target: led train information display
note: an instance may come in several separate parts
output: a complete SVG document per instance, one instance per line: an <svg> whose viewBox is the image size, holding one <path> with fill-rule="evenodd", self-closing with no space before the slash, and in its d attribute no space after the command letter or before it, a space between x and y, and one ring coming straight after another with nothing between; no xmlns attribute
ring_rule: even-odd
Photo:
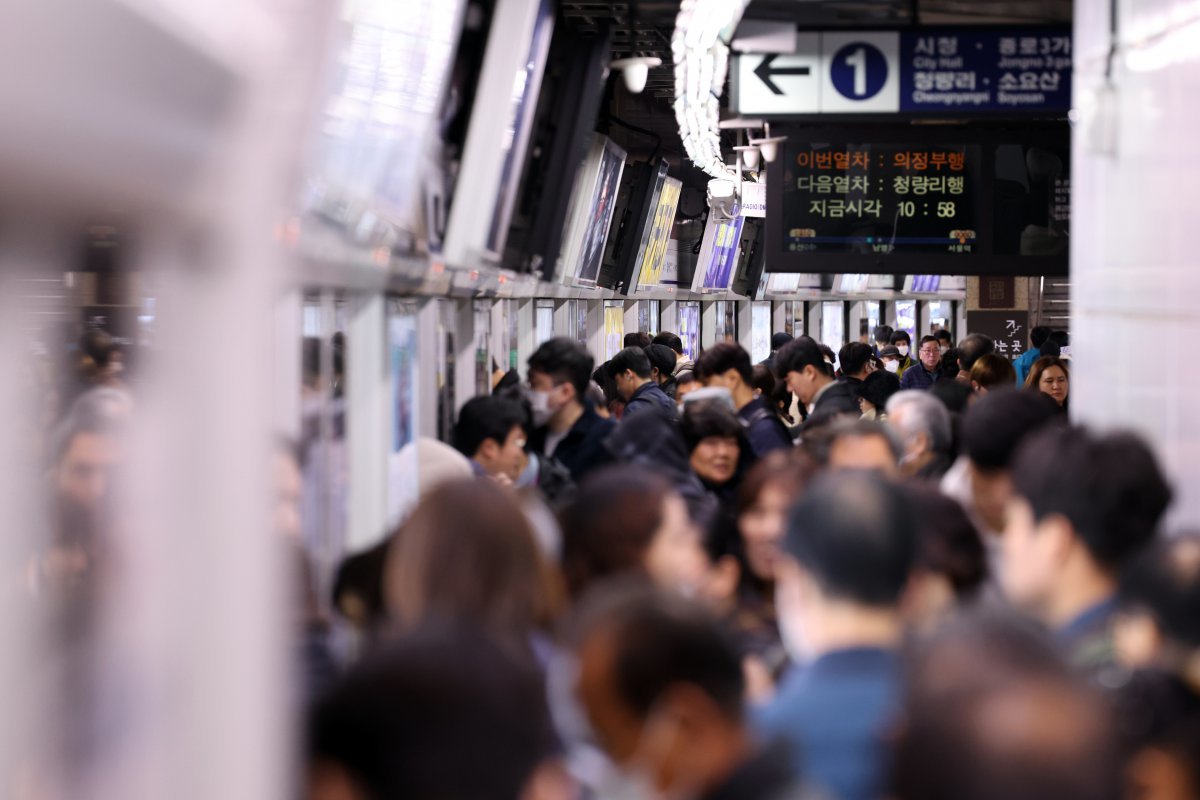
<svg viewBox="0 0 1200 800"><path fill-rule="evenodd" d="M1061 126L1029 124L1019 131L997 127L915 128L895 127L832 131L827 128L788 127L780 132L788 136L777 160L768 166L765 250L767 272L986 275L1066 275L1068 270L1070 231L1070 132Z"/></svg>
<svg viewBox="0 0 1200 800"><path fill-rule="evenodd" d="M785 249L791 252L852 252L889 254L894 252L971 254L976 250L978 234L980 147L971 145L916 146L883 144L853 144L844 146L798 143L787 147L783 192L783 216L787 223Z"/></svg>

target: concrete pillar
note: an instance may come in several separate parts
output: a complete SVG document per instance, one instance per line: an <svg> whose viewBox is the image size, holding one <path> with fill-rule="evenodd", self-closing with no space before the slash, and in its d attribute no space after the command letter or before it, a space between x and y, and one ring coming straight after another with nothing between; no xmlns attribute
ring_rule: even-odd
<svg viewBox="0 0 1200 800"><path fill-rule="evenodd" d="M1118 9L1118 49L1111 63L1111 79L1105 78L1111 44L1109 3L1076 3L1074 100L1079 118L1073 133L1073 165L1071 273L1073 307L1070 409L1075 420L1095 426L1132 428L1149 437L1175 482L1172 524L1194 526L1200 523L1200 483L1194 479L1200 464L1200 419L1190 402L1200 384L1189 347L1200 338L1200 276L1192 240L1200 199L1200 154L1194 144L1200 114L1193 101L1200 76L1200 21L1181 13L1192 4L1142 3L1123 0Z"/></svg>

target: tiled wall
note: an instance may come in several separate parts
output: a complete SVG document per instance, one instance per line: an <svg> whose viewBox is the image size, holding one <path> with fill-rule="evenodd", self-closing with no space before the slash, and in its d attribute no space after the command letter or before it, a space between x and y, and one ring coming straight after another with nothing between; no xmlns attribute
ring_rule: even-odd
<svg viewBox="0 0 1200 800"><path fill-rule="evenodd" d="M1075 419L1100 427L1127 426L1150 436L1175 480L1177 498L1172 517L1172 527L1200 526L1200 413L1195 400L1200 389L1200 171L1200 2L1177 0L1121 0L1118 10L1119 46L1106 81L1111 40L1108 1L1076 0L1074 104L1078 115L1073 133L1073 232L1071 270L1073 299L1071 404Z"/></svg>

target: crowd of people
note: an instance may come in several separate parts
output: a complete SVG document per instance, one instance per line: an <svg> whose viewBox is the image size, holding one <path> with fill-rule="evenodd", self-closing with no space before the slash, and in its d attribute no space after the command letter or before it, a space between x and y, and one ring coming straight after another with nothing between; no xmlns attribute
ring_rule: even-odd
<svg viewBox="0 0 1200 800"><path fill-rule="evenodd" d="M301 531L303 449L281 440L274 449L275 533L296 566L294 695L305 716L303 793L315 800L523 798L799 798L931 800L1042 798L1200 799L1200 538L1161 530L1173 493L1154 455L1137 435L1073 427L1067 420L1069 356L1063 335L1035 328L1029 352L1012 363L975 333L955 345L943 330L912 345L908 333L878 329L873 342L851 342L836 352L807 337L774 336L769 358L759 365L736 343L719 343L689 359L675 334L631 335L620 352L598 368L583 345L564 338L542 343L525 367L460 408L450 444L418 439L419 499L377 547L344 558L328 599L320 597ZM64 636L86 625L106 556L100 530L121 466L133 405L114 344L94 330L81 339L41 441L53 505L50 542L28 561L22 577L24 598L61 601ZM332 643L330 632L352 632L353 647Z"/></svg>
<svg viewBox="0 0 1200 800"><path fill-rule="evenodd" d="M880 327L871 342L848 343L837 353L808 337L774 336L770 358L758 366L737 343L717 343L690 360L676 334L631 334L620 352L598 368L584 346L567 338L547 341L530 357L525 375L498 380L496 392L464 405L452 439L461 466L422 478L416 509L370 554L348 558L337 581L338 608L354 610L366 653L315 690L308 718L307 791L312 798L799 798L933 800L1036 798L1200 798L1200 539L1161 531L1173 493L1151 450L1134 434L1090 430L1068 424L1069 369L1064 336L1039 328L1017 364L997 354L990 338L972 333L956 345L945 330L922 338Z"/></svg>

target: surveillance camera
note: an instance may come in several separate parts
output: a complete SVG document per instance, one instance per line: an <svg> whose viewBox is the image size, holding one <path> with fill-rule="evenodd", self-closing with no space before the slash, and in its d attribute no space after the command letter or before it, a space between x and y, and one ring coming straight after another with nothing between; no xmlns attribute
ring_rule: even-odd
<svg viewBox="0 0 1200 800"><path fill-rule="evenodd" d="M622 70L625 84L628 90L635 95L644 90L648 77L648 72L650 68L662 65L662 58L652 57L632 57L613 61L609 65L610 69L617 69Z"/></svg>
<svg viewBox="0 0 1200 800"><path fill-rule="evenodd" d="M740 205L737 186L733 181L719 178L710 181L708 185L708 204L717 219L733 219L740 215Z"/></svg>

